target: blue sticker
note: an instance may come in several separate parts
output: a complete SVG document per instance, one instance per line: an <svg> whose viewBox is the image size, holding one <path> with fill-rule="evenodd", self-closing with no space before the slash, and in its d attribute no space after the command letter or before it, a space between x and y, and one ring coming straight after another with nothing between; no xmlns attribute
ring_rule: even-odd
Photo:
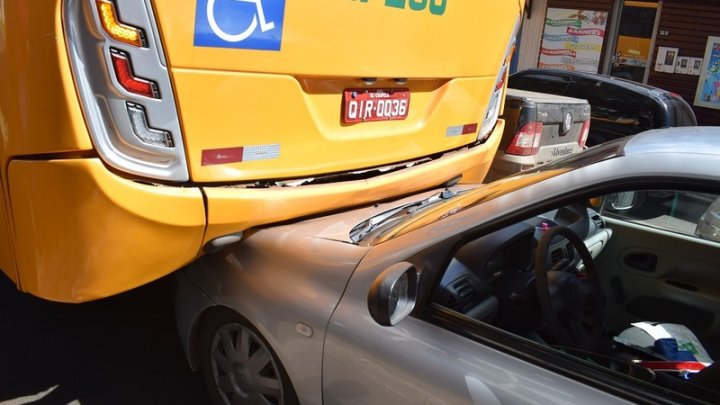
<svg viewBox="0 0 720 405"><path fill-rule="evenodd" d="M197 0L194 41L195 46L251 49L279 51L281 49L285 4L285 0Z"/></svg>

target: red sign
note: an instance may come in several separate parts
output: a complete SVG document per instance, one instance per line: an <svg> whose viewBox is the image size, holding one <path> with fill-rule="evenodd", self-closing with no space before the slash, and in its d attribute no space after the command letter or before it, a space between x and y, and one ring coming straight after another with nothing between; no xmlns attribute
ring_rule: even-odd
<svg viewBox="0 0 720 405"><path fill-rule="evenodd" d="M410 93L409 89L345 89L343 97L343 123L354 123L372 121L399 120L403 120L407 118L409 109Z"/></svg>

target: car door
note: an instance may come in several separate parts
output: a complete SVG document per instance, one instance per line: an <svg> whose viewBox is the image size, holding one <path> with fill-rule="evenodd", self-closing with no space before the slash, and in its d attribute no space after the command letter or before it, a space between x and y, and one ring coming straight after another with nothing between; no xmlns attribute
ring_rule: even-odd
<svg viewBox="0 0 720 405"><path fill-rule="evenodd" d="M613 292L608 296L607 309L611 329L619 329L637 320L650 320L684 324L707 344L713 345L713 339L702 339L703 336L712 336L715 321L720 317L720 243L710 235L696 234L696 230L717 197L711 194L674 190L656 190L635 193L635 201L630 208L614 209L607 203L601 212L609 228L613 229L613 237L595 261L603 276L604 290Z"/></svg>
<svg viewBox="0 0 720 405"><path fill-rule="evenodd" d="M323 401L328 404L439 404L443 403L460 404L540 403L566 404L589 403L625 403L621 399L562 374L526 361L515 355L513 347L498 348L471 337L473 328L462 328L466 333L460 333L451 326L454 314L440 315L436 322L423 314L425 309L437 314L445 312L427 303L428 308L415 308L416 315L408 317L395 326L379 326L368 312L368 293L379 274L393 265L406 261L413 264L420 273L420 284L431 287L437 284L438 274L431 269L445 268L448 254L458 242L457 237L437 238L443 227L423 228L374 247L358 266L329 324L324 348L323 371Z"/></svg>

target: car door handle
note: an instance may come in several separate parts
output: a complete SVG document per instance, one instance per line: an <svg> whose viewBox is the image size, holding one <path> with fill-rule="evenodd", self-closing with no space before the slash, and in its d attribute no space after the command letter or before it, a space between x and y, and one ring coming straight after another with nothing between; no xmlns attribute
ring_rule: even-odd
<svg viewBox="0 0 720 405"><path fill-rule="evenodd" d="M634 269L639 270L644 272L648 272L652 273L656 270L657 262L658 257L654 254L646 253L635 253L624 256L624 263Z"/></svg>

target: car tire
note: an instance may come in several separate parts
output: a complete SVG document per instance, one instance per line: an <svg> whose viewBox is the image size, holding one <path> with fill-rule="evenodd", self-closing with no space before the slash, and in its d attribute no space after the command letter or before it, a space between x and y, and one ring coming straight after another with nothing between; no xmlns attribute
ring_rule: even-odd
<svg viewBox="0 0 720 405"><path fill-rule="evenodd" d="M201 326L198 352L200 369L213 402L219 405L242 404L270 404L293 405L298 404L298 400L285 370L268 343L248 321L235 312L225 308L219 308L210 311L204 318Z"/></svg>

